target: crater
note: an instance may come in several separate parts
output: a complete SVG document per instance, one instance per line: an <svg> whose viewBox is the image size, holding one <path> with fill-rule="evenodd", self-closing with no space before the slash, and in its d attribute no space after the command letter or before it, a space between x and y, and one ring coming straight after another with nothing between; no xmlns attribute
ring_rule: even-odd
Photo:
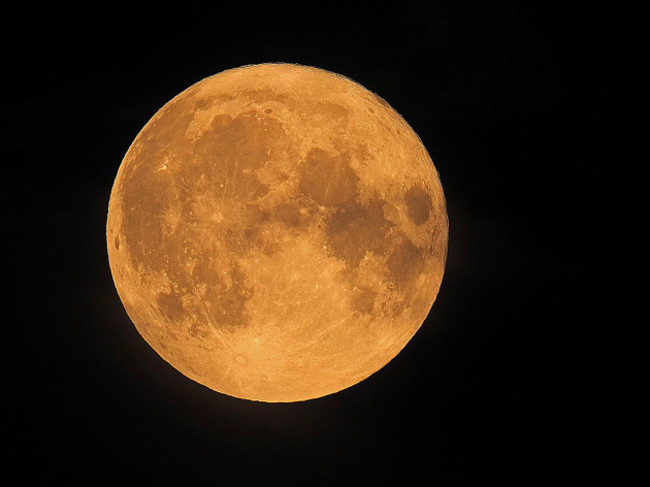
<svg viewBox="0 0 650 487"><path fill-rule="evenodd" d="M344 204L356 197L358 177L351 167L348 156L344 154L334 156L319 148L315 148L309 152L301 169L302 173L300 183L301 190L319 204L326 206L336 206Z"/></svg>
<svg viewBox="0 0 650 487"><path fill-rule="evenodd" d="M379 96L375 94L372 95L374 95L377 102L383 106L387 108L392 110L392 108L384 99Z"/></svg>
<svg viewBox="0 0 650 487"><path fill-rule="evenodd" d="M415 186L406 191L405 198L407 206L407 213L410 219L417 225L421 225L427 223L432 205L429 194L425 190L418 186Z"/></svg>

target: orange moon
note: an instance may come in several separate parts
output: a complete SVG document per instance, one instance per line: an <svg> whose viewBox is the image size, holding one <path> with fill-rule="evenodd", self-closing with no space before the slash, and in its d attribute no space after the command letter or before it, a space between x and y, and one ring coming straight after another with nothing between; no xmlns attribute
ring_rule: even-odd
<svg viewBox="0 0 650 487"><path fill-rule="evenodd" d="M107 225L108 257L115 285L131 321L148 344L164 359L184 375L216 391L244 399L271 402L302 401L334 393L362 381L393 359L416 333L434 303L442 281L447 254L448 224L445 200L439 176L423 144L407 122L381 98L346 77L320 69L292 64L260 64L228 70L196 83L163 106L136 136L119 169L110 196Z"/></svg>

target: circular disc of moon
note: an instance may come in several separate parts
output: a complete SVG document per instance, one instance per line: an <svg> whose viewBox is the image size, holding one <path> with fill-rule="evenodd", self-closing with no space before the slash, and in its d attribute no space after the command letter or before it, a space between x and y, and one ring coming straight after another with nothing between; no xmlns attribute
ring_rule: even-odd
<svg viewBox="0 0 650 487"><path fill-rule="evenodd" d="M302 401L334 393L362 381L393 359L421 327L440 289L447 255L448 221L444 196L438 174L422 142L403 118L382 99L344 76L316 68L290 64L260 64L229 70L198 82L165 104L137 135L120 166L110 197L107 226L108 256L115 285L128 314L140 334L159 355L186 376L214 390L240 398L270 402Z"/></svg>

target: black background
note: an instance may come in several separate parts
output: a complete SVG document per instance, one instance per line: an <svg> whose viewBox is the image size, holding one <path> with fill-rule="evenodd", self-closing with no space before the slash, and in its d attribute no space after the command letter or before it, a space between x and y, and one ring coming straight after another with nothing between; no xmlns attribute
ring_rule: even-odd
<svg viewBox="0 0 650 487"><path fill-rule="evenodd" d="M556 485L581 476L589 429L581 399L590 368L580 351L589 344L575 340L586 328L596 333L604 279L613 250L599 234L611 232L625 197L625 184L611 171L626 149L612 140L611 131L625 120L612 118L613 92L624 90L610 64L618 58L612 40L626 26L622 15L606 4L594 2L584 8L502 1L416 5L399 2L329 5L318 8L282 3L198 6L192 3L133 5L114 3L89 8L26 8L5 13L1 21L6 87L1 112L6 211L10 224L7 282L14 291L6 304L16 317L4 325L6 435L23 484L122 485L137 481L158 485L423 485ZM290 62L311 65L346 75L386 99L417 131L437 166L446 193L450 222L449 260L441 292L424 326L398 357L366 381L326 398L293 404L264 404L234 399L209 390L183 377L154 353L131 324L112 284L105 248L105 222L110 188L122 158L138 131L165 102L198 80L229 68L261 62Z"/></svg>

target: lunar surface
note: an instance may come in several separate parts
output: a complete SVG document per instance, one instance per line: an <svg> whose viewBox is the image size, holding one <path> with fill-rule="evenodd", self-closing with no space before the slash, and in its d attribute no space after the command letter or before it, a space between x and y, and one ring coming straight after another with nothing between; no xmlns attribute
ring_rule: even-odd
<svg viewBox="0 0 650 487"><path fill-rule="evenodd" d="M229 70L200 81L168 102L144 127L130 147L120 167L110 197L107 227L108 258L118 294L139 333L162 358L188 377L212 389L235 397L268 402L300 401L324 396L354 385L375 372L397 355L422 325L440 289L447 254L448 220L442 187L436 170L420 139L398 113L382 99L346 77L315 68L289 64L262 64Z"/></svg>

